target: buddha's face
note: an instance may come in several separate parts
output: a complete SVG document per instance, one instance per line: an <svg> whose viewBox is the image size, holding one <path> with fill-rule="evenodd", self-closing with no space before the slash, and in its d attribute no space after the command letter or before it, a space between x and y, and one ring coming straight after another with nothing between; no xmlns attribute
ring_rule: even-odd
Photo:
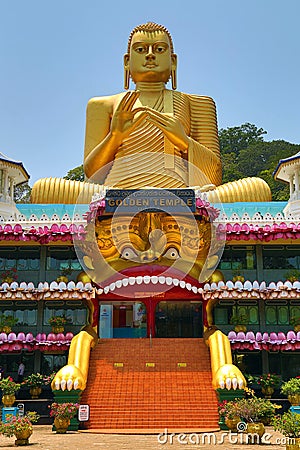
<svg viewBox="0 0 300 450"><path fill-rule="evenodd" d="M176 55L171 53L169 38L163 31L148 33L138 32L133 35L130 48L130 55L126 54L124 58L125 66L128 66L132 79L135 83L140 82L162 82L166 83L170 77L172 65L176 65Z"/></svg>

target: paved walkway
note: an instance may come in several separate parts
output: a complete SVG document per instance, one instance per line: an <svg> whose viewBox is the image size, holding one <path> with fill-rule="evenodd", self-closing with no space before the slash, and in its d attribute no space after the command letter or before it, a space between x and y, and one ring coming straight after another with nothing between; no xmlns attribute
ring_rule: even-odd
<svg viewBox="0 0 300 450"><path fill-rule="evenodd" d="M195 448L208 450L210 447L215 450L240 450L241 448L247 450L262 450L263 446L248 444L247 446L244 440L244 435L230 434L220 431L210 436L210 443L208 435L198 433L183 435L176 434L167 438L165 434L158 436L158 434L111 434L79 432L69 432L66 434L57 434L52 431L52 427L48 425L36 425L30 440L30 444L29 448L33 450L80 450L84 449L89 450L153 450L176 450L188 448L192 449ZM272 450L285 450L285 443L282 439L282 435L275 433L271 427L266 427L266 444L271 444L266 447ZM14 438L7 438L0 435L0 450L7 449L16 448L14 444Z"/></svg>

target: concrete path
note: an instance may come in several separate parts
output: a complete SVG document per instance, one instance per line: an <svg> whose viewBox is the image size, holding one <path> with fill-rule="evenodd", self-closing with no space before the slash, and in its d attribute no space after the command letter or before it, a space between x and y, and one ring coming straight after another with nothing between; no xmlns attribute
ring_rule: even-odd
<svg viewBox="0 0 300 450"><path fill-rule="evenodd" d="M226 432L219 431L214 434L206 435L202 433L188 433L184 435L175 434L173 437L170 433L167 437L164 432L159 436L157 433L153 434L111 434L79 432L69 432L66 434L57 434L53 432L51 425L35 425L33 434L30 438L30 445L24 448L35 450L134 450L176 450L188 448L191 449L195 448L208 450L211 448L215 450L262 450L262 448L268 448L271 450L285 450L285 443L281 434L275 433L271 427L266 427L265 443L267 446L249 444L246 446L244 434L229 434ZM17 448L14 444L14 438L7 438L0 435L0 450L6 449Z"/></svg>

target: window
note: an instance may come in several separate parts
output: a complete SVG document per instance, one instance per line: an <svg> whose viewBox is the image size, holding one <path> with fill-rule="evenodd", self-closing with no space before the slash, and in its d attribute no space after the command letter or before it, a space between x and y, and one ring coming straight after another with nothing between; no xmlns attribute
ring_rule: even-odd
<svg viewBox="0 0 300 450"><path fill-rule="evenodd" d="M263 246L263 265L264 269L300 269L300 246Z"/></svg>
<svg viewBox="0 0 300 450"><path fill-rule="evenodd" d="M0 271L4 271L15 267L19 271L35 271L39 270L40 264L40 247L36 246L26 246L24 247L0 247Z"/></svg>
<svg viewBox="0 0 300 450"><path fill-rule="evenodd" d="M256 259L255 250L254 246L226 246L224 250L223 255L220 262L219 267L220 270L237 270L241 269L252 270L256 269Z"/></svg>
<svg viewBox="0 0 300 450"><path fill-rule="evenodd" d="M87 316L87 310L85 306L84 306L82 302L72 302L72 309L68 305L63 302L47 302L44 309L43 324L45 325L49 325L49 321L50 317L55 316L64 316L69 319L68 323L73 326L82 326L86 324Z"/></svg>
<svg viewBox="0 0 300 450"><path fill-rule="evenodd" d="M75 271L82 270L79 262L76 255L74 248L70 246L55 246L47 248L47 270L51 270L60 271L66 268L70 268Z"/></svg>
<svg viewBox="0 0 300 450"><path fill-rule="evenodd" d="M277 304L272 302L268 303L266 301L265 308L265 316L267 325L289 325L292 317L300 317L300 306L295 305L291 305L286 302L286 304Z"/></svg>
<svg viewBox="0 0 300 450"><path fill-rule="evenodd" d="M19 327L28 327L37 325L37 302L29 302L23 301L25 302L18 302L5 306L3 303L0 311L0 315L10 315L18 319L18 323L12 328Z"/></svg>

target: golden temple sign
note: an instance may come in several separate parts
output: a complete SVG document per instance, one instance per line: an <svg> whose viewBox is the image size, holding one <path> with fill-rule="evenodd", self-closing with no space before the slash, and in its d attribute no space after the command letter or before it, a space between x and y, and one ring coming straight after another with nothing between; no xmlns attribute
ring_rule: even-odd
<svg viewBox="0 0 300 450"><path fill-rule="evenodd" d="M187 211L195 212L195 191L192 189L132 189L128 190L118 189L107 190L105 201L105 211L108 213L114 213L118 207L120 213L127 212L136 213L142 211L151 212L161 210L168 212L187 213Z"/></svg>

